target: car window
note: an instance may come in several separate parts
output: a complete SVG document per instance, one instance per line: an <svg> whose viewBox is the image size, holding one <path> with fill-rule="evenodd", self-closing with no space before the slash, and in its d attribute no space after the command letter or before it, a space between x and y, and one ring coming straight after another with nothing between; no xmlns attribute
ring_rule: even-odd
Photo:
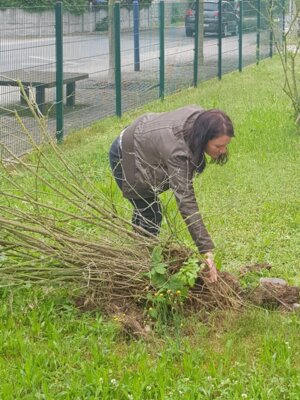
<svg viewBox="0 0 300 400"><path fill-rule="evenodd" d="M234 8L230 5L232 4L227 3L224 3L222 7L222 9L224 12L231 13L235 13Z"/></svg>
<svg viewBox="0 0 300 400"><path fill-rule="evenodd" d="M214 11L218 10L218 3L214 3L204 2L204 10L207 11Z"/></svg>
<svg viewBox="0 0 300 400"><path fill-rule="evenodd" d="M233 6L230 4L227 5L228 9L228 12L234 13L235 12Z"/></svg>

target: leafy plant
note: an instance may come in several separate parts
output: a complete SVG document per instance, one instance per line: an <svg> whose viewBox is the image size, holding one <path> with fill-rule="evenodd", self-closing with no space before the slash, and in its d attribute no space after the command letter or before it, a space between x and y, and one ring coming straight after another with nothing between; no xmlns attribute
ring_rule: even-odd
<svg viewBox="0 0 300 400"><path fill-rule="evenodd" d="M49 9L53 10L56 4L56 0L0 0L0 7L4 8L8 8L17 7L25 9L29 11L40 11L44 10ZM86 0L61 0L63 4L64 9L74 14L81 14L85 11L88 4Z"/></svg>
<svg viewBox="0 0 300 400"><path fill-rule="evenodd" d="M183 19L182 18L182 17L184 14L180 9L179 5L177 3L173 3L171 9L171 23L176 23Z"/></svg>
<svg viewBox="0 0 300 400"><path fill-rule="evenodd" d="M132 9L133 4L133 0L121 0L120 3L121 3L121 7L127 8L128 9ZM139 0L139 8L141 9L150 7L152 0Z"/></svg>
<svg viewBox="0 0 300 400"><path fill-rule="evenodd" d="M149 290L147 298L149 302L150 306L148 310L151 317L166 323L170 317L176 315L179 308L181 308L188 295L189 289L194 286L201 266L201 261L199 257L195 255L191 257L183 263L179 271L171 275L164 259L162 246L154 246L151 256L151 269L148 275L150 282Z"/></svg>
<svg viewBox="0 0 300 400"><path fill-rule="evenodd" d="M100 20L102 21L98 21L96 24L95 31L101 31L99 32L108 31L108 17L105 17Z"/></svg>
<svg viewBox="0 0 300 400"><path fill-rule="evenodd" d="M283 91L289 98L292 104L294 111L296 124L300 125L300 102L299 73L299 60L300 38L300 7L299 3L296 3L296 9L291 16L291 20L287 30L282 33L282 38L280 38L280 34L273 19L271 26L273 34L275 38L274 43L278 54L279 54L282 66L284 77Z"/></svg>

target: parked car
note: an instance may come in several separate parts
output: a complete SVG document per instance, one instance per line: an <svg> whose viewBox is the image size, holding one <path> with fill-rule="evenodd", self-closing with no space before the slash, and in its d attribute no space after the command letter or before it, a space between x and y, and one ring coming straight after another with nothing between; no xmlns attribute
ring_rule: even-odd
<svg viewBox="0 0 300 400"><path fill-rule="evenodd" d="M235 35L238 33L238 9L235 8L235 2L226 1L222 1L222 36ZM204 34L218 34L219 30L219 0L210 0L208 1L204 1ZM186 10L185 23L185 28L186 36L192 36L195 32L195 3L193 3L190 8Z"/></svg>

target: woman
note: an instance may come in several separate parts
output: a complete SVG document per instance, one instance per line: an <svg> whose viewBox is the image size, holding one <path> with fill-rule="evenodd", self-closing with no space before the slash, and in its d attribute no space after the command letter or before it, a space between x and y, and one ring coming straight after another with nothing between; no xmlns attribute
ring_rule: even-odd
<svg viewBox="0 0 300 400"><path fill-rule="evenodd" d="M214 263L213 252L214 246L200 215L193 187L192 179L195 173L201 173L206 165L206 155L210 156L215 163L222 165L227 161L227 147L234 135L233 125L229 117L223 112L217 109L205 110L195 106L188 106L170 112L160 113L148 113L140 117L127 127L113 143L110 150L110 163L115 179L123 194L132 204L134 208L132 222L145 234L158 235L162 219L161 207L158 195L169 188L173 190L179 210L200 253L204 255L210 272L209 279L213 283L217 278L217 271Z"/></svg>

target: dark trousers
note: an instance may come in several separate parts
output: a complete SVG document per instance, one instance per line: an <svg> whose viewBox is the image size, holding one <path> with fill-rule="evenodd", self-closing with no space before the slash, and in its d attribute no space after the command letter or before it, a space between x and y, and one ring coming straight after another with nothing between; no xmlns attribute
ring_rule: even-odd
<svg viewBox="0 0 300 400"><path fill-rule="evenodd" d="M135 199L128 199L134 207L132 219L132 222L134 226L143 228L146 231L141 231L142 234L147 235L147 231L148 232L156 236L159 232L162 220L162 216L161 205L158 197L153 191L153 196L151 197ZM119 136L113 143L110 149L109 155L110 165L116 182L122 191L122 185L123 177L122 168L121 164L122 154L120 146Z"/></svg>

